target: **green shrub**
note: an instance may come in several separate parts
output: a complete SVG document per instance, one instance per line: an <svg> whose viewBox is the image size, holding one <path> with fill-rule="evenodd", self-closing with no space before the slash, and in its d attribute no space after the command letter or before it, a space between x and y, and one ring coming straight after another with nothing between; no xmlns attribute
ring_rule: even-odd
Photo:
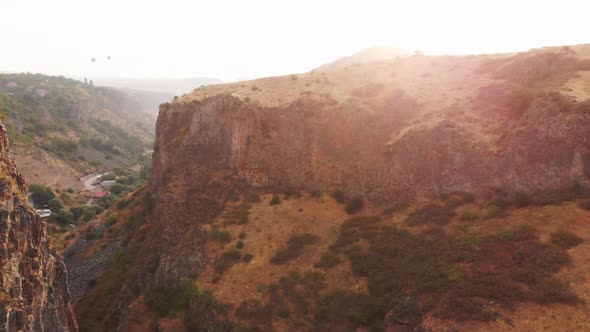
<svg viewBox="0 0 590 332"><path fill-rule="evenodd" d="M475 197L472 193L457 191L449 193L441 195L441 198L445 205L450 208L454 208L464 204L469 204L475 202Z"/></svg>
<svg viewBox="0 0 590 332"><path fill-rule="evenodd" d="M416 234L380 223L378 217L356 217L342 224L339 237L330 248L336 253L344 254L350 261L351 269L355 275L367 278L368 296L388 305L388 310L392 310L394 320L407 322L409 327L417 326L428 313L454 320L486 320L496 315L492 307L465 305L474 299L493 301L506 308L510 308L522 302L547 303L577 303L578 299L565 284L560 284L552 275L569 262L569 257L563 249L540 242L535 230L529 226L524 226L501 233L483 237L471 235L463 237L450 237L441 232L428 232ZM331 322L357 323L365 327L383 323L383 316L363 319L366 315L352 315L348 318L334 309ZM322 309L316 312L316 322L322 324L329 315ZM357 246L360 240L369 246ZM346 326L345 329L353 329L357 326Z"/></svg>
<svg viewBox="0 0 590 332"><path fill-rule="evenodd" d="M590 210L590 199L588 200L584 200L579 202L578 205L581 208L586 210Z"/></svg>
<svg viewBox="0 0 590 332"><path fill-rule="evenodd" d="M281 318L288 318L291 316L290 309L287 307L279 307L276 311L276 315Z"/></svg>
<svg viewBox="0 0 590 332"><path fill-rule="evenodd" d="M177 285L171 286L163 286L152 289L147 293L147 302L149 307L160 315L160 316L173 315L188 308L191 298L198 295L200 293L198 289L191 280L186 280Z"/></svg>
<svg viewBox="0 0 590 332"><path fill-rule="evenodd" d="M47 150L55 153L59 155L63 155L71 153L76 150L79 146L78 142L68 139L57 137L52 137L49 144L42 147Z"/></svg>
<svg viewBox="0 0 590 332"><path fill-rule="evenodd" d="M450 222L455 214L451 208L445 207L435 204L430 204L423 207L408 215L405 221L407 225L411 226L415 226L424 224L431 223L439 225L444 225Z"/></svg>
<svg viewBox="0 0 590 332"><path fill-rule="evenodd" d="M281 201L278 195L273 195L272 199L271 199L270 203L271 207L273 205L277 205L281 203Z"/></svg>
<svg viewBox="0 0 590 332"><path fill-rule="evenodd" d="M339 237L335 243L329 248L337 252L342 250L344 248L348 247L361 239L362 232L370 233L377 232L379 228L378 222L380 221L380 218L376 216L356 216L358 217L353 217L344 222L341 227Z"/></svg>
<svg viewBox="0 0 590 332"><path fill-rule="evenodd" d="M88 241L92 240L96 238L96 235L93 227L89 227L86 232L85 237L87 241Z"/></svg>
<svg viewBox="0 0 590 332"><path fill-rule="evenodd" d="M341 291L337 291L326 295L315 309L315 326L317 330L324 330L328 329L338 331L353 331L363 327L372 327L377 330L381 330L383 323L383 319L387 311L387 307L381 298L363 294L351 293Z"/></svg>
<svg viewBox="0 0 590 332"><path fill-rule="evenodd" d="M91 220L94 216L103 212L104 210L105 209L100 206L96 205L81 205L83 206L79 206L70 208L70 212L73 214L73 218L77 220L81 217L86 222Z"/></svg>
<svg viewBox="0 0 590 332"><path fill-rule="evenodd" d="M249 210L251 206L249 202L244 202L238 206L233 208L228 209L224 214L224 219L226 220L226 224L237 224L241 225L249 223Z"/></svg>
<svg viewBox="0 0 590 332"><path fill-rule="evenodd" d="M65 226L69 224L74 223L73 215L71 212L61 209L55 213L52 214L51 219L59 224L63 226Z"/></svg>
<svg viewBox="0 0 590 332"><path fill-rule="evenodd" d="M322 254L320 260L313 266L317 268L328 269L329 269L337 265L341 262L340 258L336 254L329 252Z"/></svg>
<svg viewBox="0 0 590 332"><path fill-rule="evenodd" d="M578 236L571 232L566 230L561 230L551 233L551 242L560 247L565 249L569 249L577 246L584 242L584 240Z"/></svg>
<svg viewBox="0 0 590 332"><path fill-rule="evenodd" d="M238 241L236 244L236 248L238 249L242 249L244 247L244 243L242 241Z"/></svg>
<svg viewBox="0 0 590 332"><path fill-rule="evenodd" d="M60 211L63 207L62 203L59 200L55 198L53 198L47 202L47 206L50 207L48 208L54 212Z"/></svg>
<svg viewBox="0 0 590 332"><path fill-rule="evenodd" d="M291 236L287 243L287 246L281 249L279 249L271 259L271 263L276 265L283 264L289 261L297 258L303 254L304 247L308 245L313 245L319 241L319 237L309 234L305 233Z"/></svg>
<svg viewBox="0 0 590 332"><path fill-rule="evenodd" d="M117 202L116 207L118 209L123 209L127 207L133 200L132 198L128 199L122 199Z"/></svg>
<svg viewBox="0 0 590 332"><path fill-rule="evenodd" d="M113 238L119 235L119 230L116 228L108 228L106 232L107 233L107 237L112 238Z"/></svg>
<svg viewBox="0 0 590 332"><path fill-rule="evenodd" d="M525 207L531 204L531 200L528 194L527 194L523 192L516 192L513 198L513 204L518 207Z"/></svg>
<svg viewBox="0 0 590 332"><path fill-rule="evenodd" d="M228 307L214 298L209 292L198 292L197 294L192 296L189 302L183 322L187 331L234 331L231 326L228 316Z"/></svg>
<svg viewBox="0 0 590 332"><path fill-rule="evenodd" d="M384 208L383 215L386 216L392 216L395 212L402 211L406 210L409 206L409 204L404 202L402 202L394 205L385 209Z"/></svg>
<svg viewBox="0 0 590 332"><path fill-rule="evenodd" d="M302 276L297 270L293 270L286 276L281 277L278 282L268 286L267 293L269 297L269 304L276 307L282 307L287 306L292 309L291 314L306 316L314 303L318 302L320 291L326 287L325 279L321 273L312 271L306 271Z"/></svg>
<svg viewBox="0 0 590 332"><path fill-rule="evenodd" d="M473 221L479 218L478 214L474 211L468 210L467 211L463 211L459 216L459 219L463 221Z"/></svg>
<svg viewBox="0 0 590 332"><path fill-rule="evenodd" d="M248 210L242 210L238 224L241 225L245 224L249 222L249 214Z"/></svg>
<svg viewBox="0 0 590 332"><path fill-rule="evenodd" d="M345 211L349 214L353 214L359 211L364 207L364 203L362 197L358 196L356 196L349 200L346 204Z"/></svg>
<svg viewBox="0 0 590 332"><path fill-rule="evenodd" d="M507 215L506 208L501 205L493 204L487 206L484 210L483 217L484 219L488 219L501 218L506 216Z"/></svg>
<svg viewBox="0 0 590 332"><path fill-rule="evenodd" d="M557 205L565 201L569 201L587 196L587 189L582 186L579 182L574 182L573 184L566 186L562 188L554 189L536 193L531 200L533 204L538 205Z"/></svg>
<svg viewBox="0 0 590 332"><path fill-rule="evenodd" d="M108 225L112 225L116 223L118 220L118 216L117 214L113 214L108 217L107 216L106 222Z"/></svg>
<svg viewBox="0 0 590 332"><path fill-rule="evenodd" d="M112 185L111 186L109 189L110 192L115 195L119 195L120 194L125 190L125 186L121 184L116 183Z"/></svg>
<svg viewBox="0 0 590 332"><path fill-rule="evenodd" d="M49 201L55 198L55 195L52 190L48 187L44 185L40 184L31 184L29 187L29 192L33 194L31 196L35 204L35 207L41 208L47 205Z"/></svg>
<svg viewBox="0 0 590 332"><path fill-rule="evenodd" d="M68 205L73 203L73 199L71 195L68 192L64 191L60 193L60 198L63 203Z"/></svg>
<svg viewBox="0 0 590 332"><path fill-rule="evenodd" d="M459 206L463 204L464 203L462 198L460 196L456 195L450 195L442 201L444 202L444 203L446 207L450 208L454 208Z"/></svg>
<svg viewBox="0 0 590 332"><path fill-rule="evenodd" d="M324 192L319 190L318 190L311 192L310 196L314 198L321 198L324 194Z"/></svg>
<svg viewBox="0 0 590 332"><path fill-rule="evenodd" d="M338 203L342 204L346 203L346 198L345 194L341 191L340 190L336 190L336 191L332 193L332 196Z"/></svg>
<svg viewBox="0 0 590 332"><path fill-rule="evenodd" d="M224 244L229 242L233 239L232 238L229 232L224 230L214 229L210 231L209 230L208 237L212 239L218 240Z"/></svg>
<svg viewBox="0 0 590 332"><path fill-rule="evenodd" d="M239 251L235 249L230 250L225 252L221 254L221 255L215 262L214 268L217 273L222 274L229 268L235 264L240 262L242 257Z"/></svg>
<svg viewBox="0 0 590 332"><path fill-rule="evenodd" d="M263 305L257 300L249 300L243 302L236 308L235 313L236 317L240 318L253 324L256 326L270 326L273 316L273 306L269 305Z"/></svg>

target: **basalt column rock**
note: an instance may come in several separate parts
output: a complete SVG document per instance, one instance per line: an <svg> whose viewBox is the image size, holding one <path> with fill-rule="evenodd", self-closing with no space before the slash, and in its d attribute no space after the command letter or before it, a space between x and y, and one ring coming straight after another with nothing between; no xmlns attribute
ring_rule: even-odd
<svg viewBox="0 0 590 332"><path fill-rule="evenodd" d="M77 322L71 307L67 281L67 271L61 255L49 248L49 239L46 233L46 225L25 202L27 194L25 181L16 168L8 152L8 138L4 126L0 124L0 331L78 331Z"/></svg>

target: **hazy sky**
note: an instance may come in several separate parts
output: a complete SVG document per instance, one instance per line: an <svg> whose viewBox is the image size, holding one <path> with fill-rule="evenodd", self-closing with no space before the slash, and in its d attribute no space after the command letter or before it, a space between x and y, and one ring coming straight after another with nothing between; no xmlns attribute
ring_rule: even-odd
<svg viewBox="0 0 590 332"><path fill-rule="evenodd" d="M412 50L419 49L426 53L449 54L482 53L521 50L547 45L590 43L590 1L495 0L485 1L470 0L396 1L246 0L166 1L136 0L0 0L0 71L24 71L83 76L173 77L207 76L228 80L244 77L258 77L306 71L337 58L371 46L394 45Z"/></svg>

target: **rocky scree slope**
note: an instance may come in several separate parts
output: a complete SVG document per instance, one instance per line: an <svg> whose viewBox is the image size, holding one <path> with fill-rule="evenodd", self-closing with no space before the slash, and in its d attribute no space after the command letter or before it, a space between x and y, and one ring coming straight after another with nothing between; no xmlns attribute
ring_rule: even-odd
<svg viewBox="0 0 590 332"><path fill-rule="evenodd" d="M26 187L24 179L18 171L9 155L7 134L4 126L0 126L0 188L1 206L0 235L0 267L1 271L0 288L0 331L77 331L77 323L70 303L66 268L61 256L56 252L49 248L49 239L46 234L45 224L26 203Z"/></svg>

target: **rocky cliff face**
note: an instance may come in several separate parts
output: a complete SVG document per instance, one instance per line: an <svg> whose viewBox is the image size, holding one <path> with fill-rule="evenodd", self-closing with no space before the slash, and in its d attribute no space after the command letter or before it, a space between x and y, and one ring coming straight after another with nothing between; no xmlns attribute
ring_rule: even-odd
<svg viewBox="0 0 590 332"><path fill-rule="evenodd" d="M344 191L349 198L357 194L383 208L393 202L409 202L435 199L446 193L461 191L483 196L506 198L520 193L548 193L575 185L590 186L590 107L587 95L567 95L559 93L581 66L572 54L545 57L545 53L498 57L414 57L361 65L313 71L305 74L200 88L161 107L157 125L152 172L145 198L137 201L137 209L142 208L142 225L133 231L121 248L130 262L120 259L120 272L117 285L100 280L78 303L79 312L111 330L142 330L149 310L148 290L177 285L183 280L194 280L207 273L215 259L207 253L207 230L222 213L230 212L232 205L245 201L249 190L256 186L269 194L294 191L321 192ZM520 72L525 76L538 71L527 69L531 62L533 67L554 68L565 62L568 72L548 73L529 84L529 79L501 76L518 72L509 66L526 67ZM114 304L102 307L97 314L94 303ZM91 270L93 277L101 273ZM554 66L546 63L558 60Z"/></svg>
<svg viewBox="0 0 590 332"><path fill-rule="evenodd" d="M49 239L46 234L45 224L24 201L27 193L24 179L17 170L8 152L8 138L4 127L0 125L0 269L1 273L0 286L0 331L77 331L77 323L70 304L66 267L60 255L49 248Z"/></svg>
<svg viewBox="0 0 590 332"><path fill-rule="evenodd" d="M567 96L557 92L580 70L590 69L590 64L570 49L556 50L549 49L511 56L487 57L414 57L341 68L313 71L305 74L200 88L161 107L157 127L153 166L149 189L154 205L154 225L165 249L175 242L192 226L209 222L220 212L232 189L240 181L277 191L341 191L380 203L434 199L445 193L461 191L489 197L509 197L521 192L538 194L556 191L576 185L590 186L590 106L582 101L590 96ZM199 269L197 263L185 264L171 253L170 265L162 264L157 275L191 276ZM538 74L539 68L552 68L548 73ZM198 247L194 249L193 259L201 254ZM586 48L580 48L586 57L590 54ZM185 274L177 272L190 265Z"/></svg>
<svg viewBox="0 0 590 332"><path fill-rule="evenodd" d="M404 119L411 118L409 109L383 108L371 113L344 113L340 106L321 101L302 99L283 107L263 107L246 103L232 96L223 95L192 103L167 105L160 114L151 188L155 193L173 177L180 177L188 183L201 183L211 172L220 171L238 176L252 185L294 190L321 191L341 190L377 201L409 201L435 198L444 193L459 191L488 195L499 193L511 195L519 191L533 193L560 189L576 182L587 185L590 174L590 114L578 111L573 103L560 112L554 112L542 97L517 120L477 117L455 112L442 113L412 125L405 124Z"/></svg>

